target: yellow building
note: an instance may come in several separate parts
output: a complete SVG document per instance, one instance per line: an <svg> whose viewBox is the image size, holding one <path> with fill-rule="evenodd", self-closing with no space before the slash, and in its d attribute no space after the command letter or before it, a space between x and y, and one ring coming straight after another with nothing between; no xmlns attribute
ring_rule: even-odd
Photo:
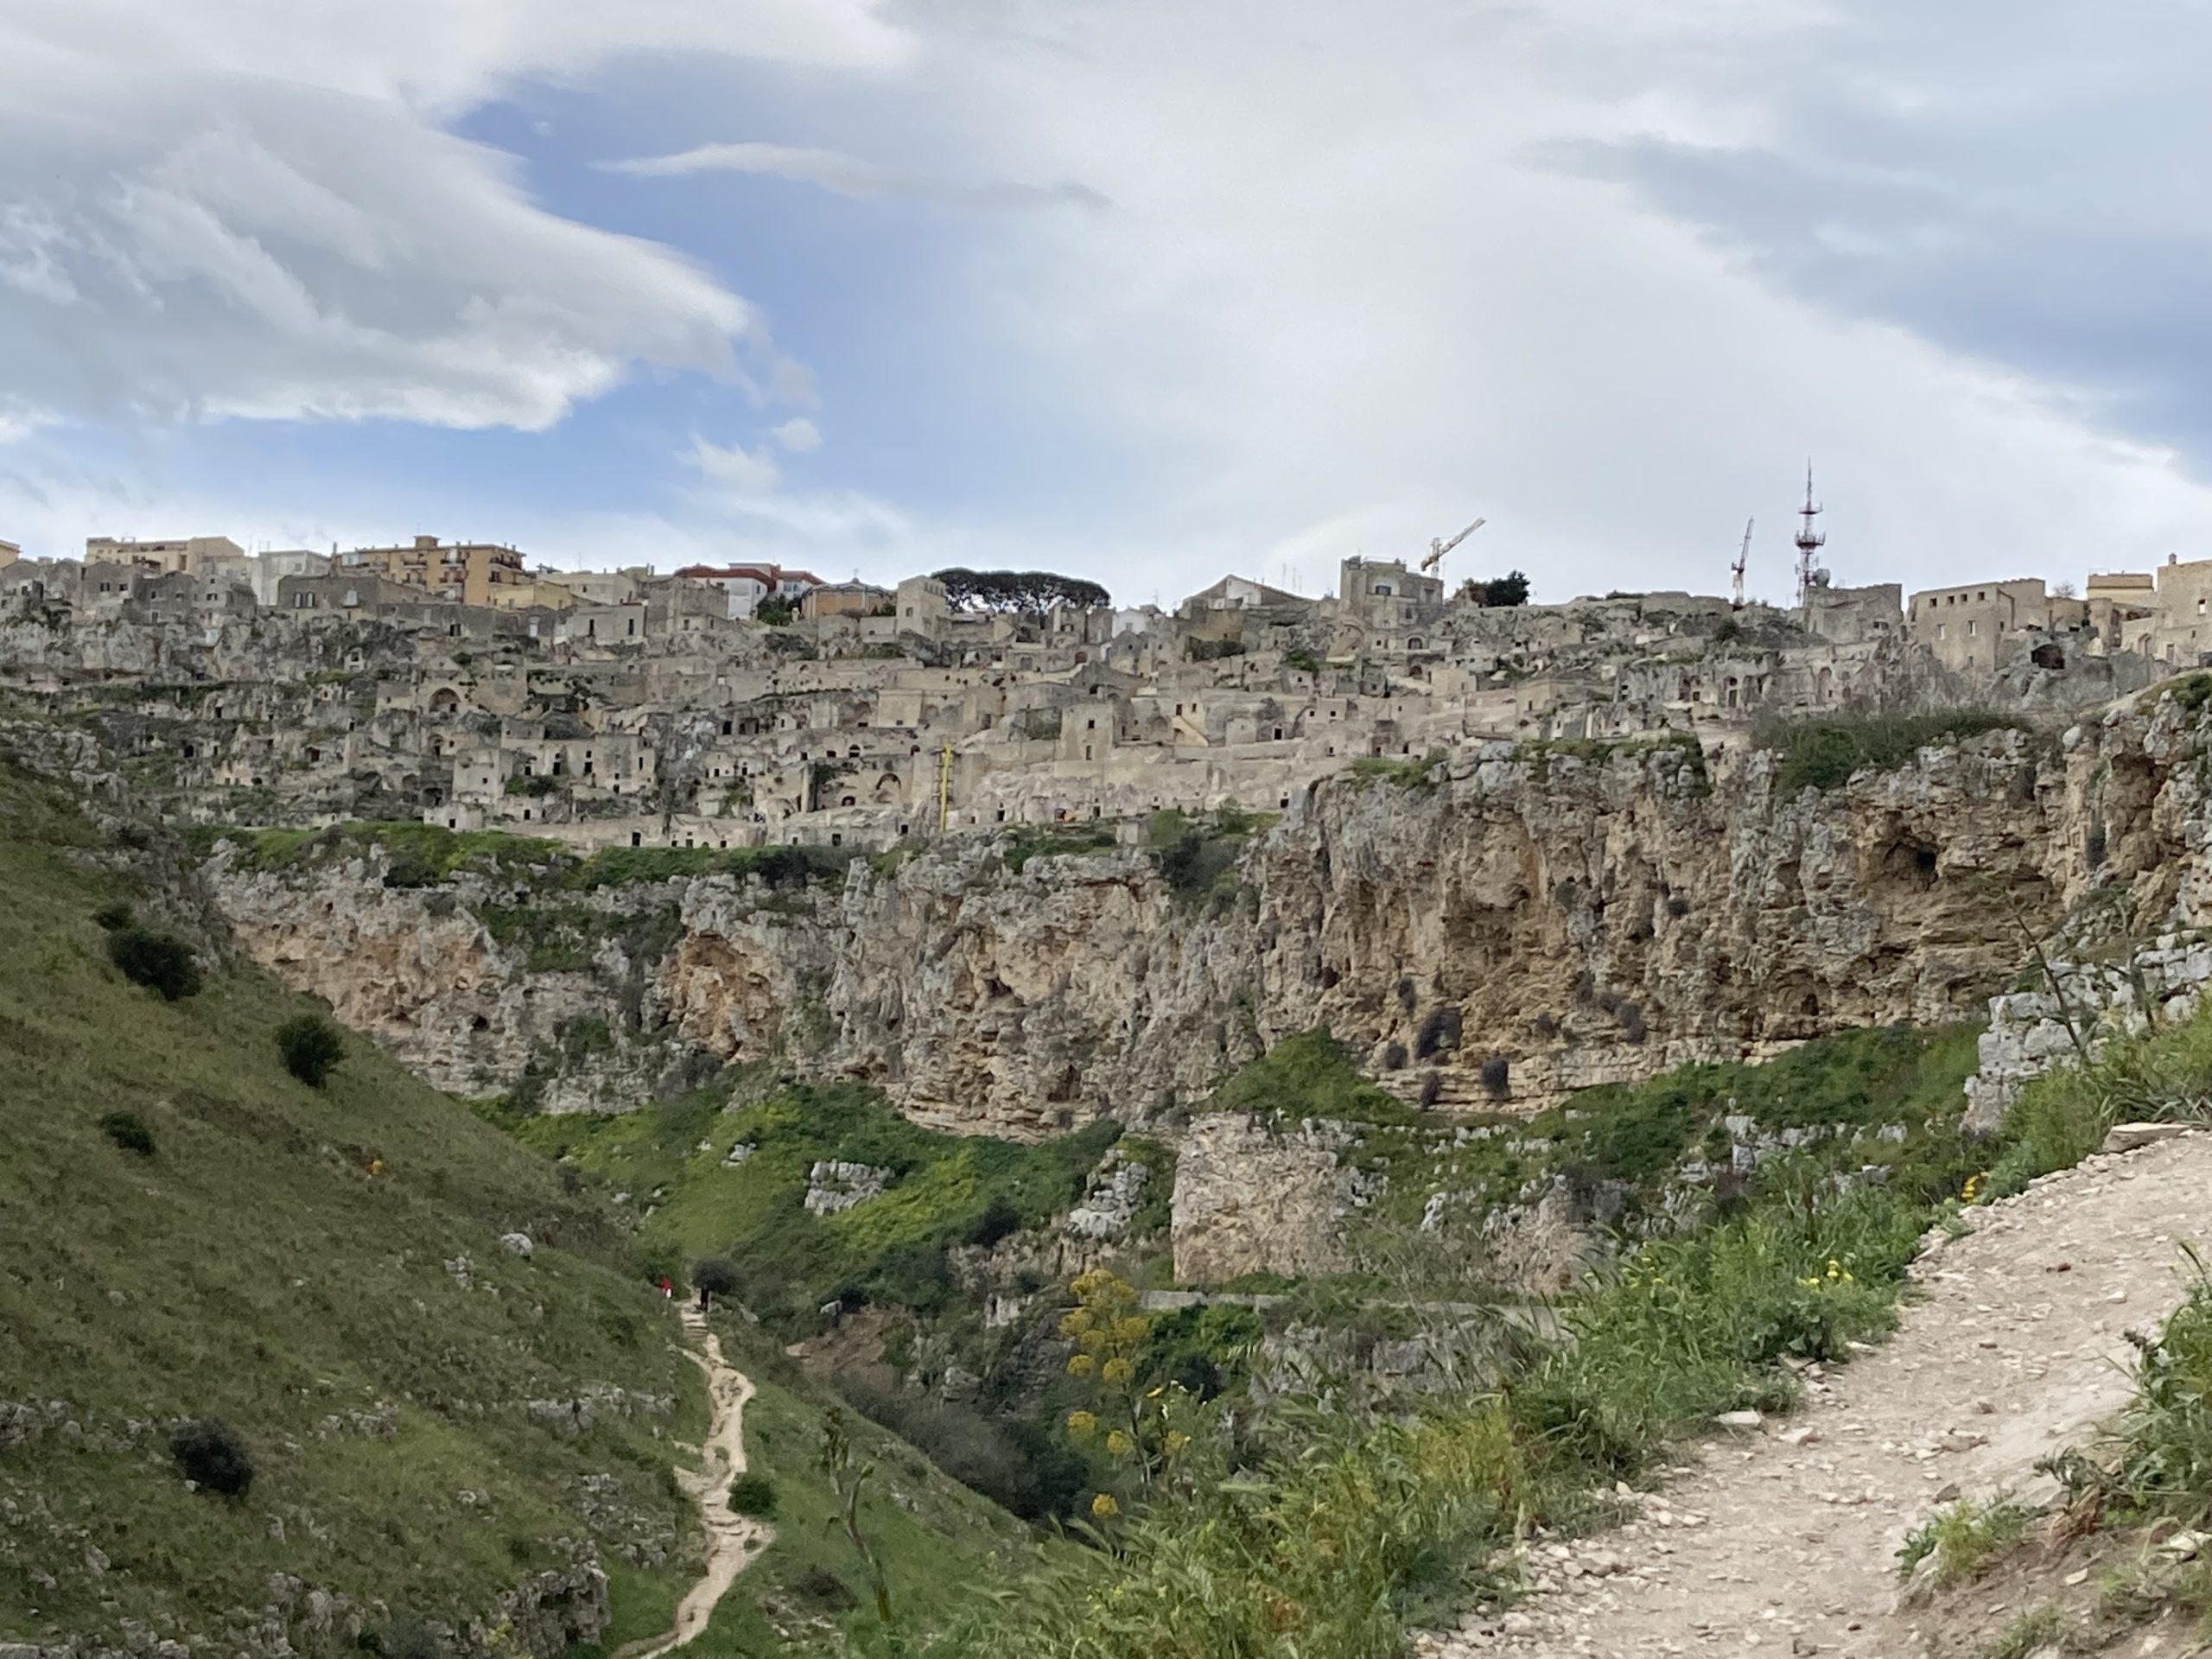
<svg viewBox="0 0 2212 1659"><path fill-rule="evenodd" d="M529 582L521 554L512 547L480 543L442 543L435 536L417 536L408 545L358 549L342 556L341 565L423 588L472 605L505 603L493 596L503 589Z"/></svg>

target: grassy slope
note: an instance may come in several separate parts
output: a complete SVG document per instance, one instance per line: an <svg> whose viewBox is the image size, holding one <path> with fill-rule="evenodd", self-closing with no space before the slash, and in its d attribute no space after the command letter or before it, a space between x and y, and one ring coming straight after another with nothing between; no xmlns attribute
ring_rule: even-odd
<svg viewBox="0 0 2212 1659"><path fill-rule="evenodd" d="M668 1536L682 1511L665 1476L671 1449L645 1421L610 1423L570 1442L529 1425L520 1402L606 1382L686 1402L670 1429L696 1433L703 1414L694 1373L670 1349L673 1322L607 1261L616 1235L545 1166L357 1041L325 1092L308 1090L281 1071L271 1033L303 1005L251 972L212 976L202 995L170 1005L114 973L90 912L131 893L128 880L88 867L92 833L54 791L12 772L0 781L0 1399L62 1400L94 1440L136 1419L156 1424L132 1451L86 1449L50 1433L0 1461L0 1492L17 1500L19 1519L0 1522L0 1633L111 1631L119 1618L146 1617L165 1629L208 1629L214 1611L262 1605L272 1571L442 1618L486 1611L496 1592L558 1558L548 1540L591 1536L576 1505L579 1476L609 1472L641 1529ZM188 1493L162 1446L169 1422L219 1414L245 1436L258 1467L251 1493L237 1503ZM385 1402L398 1408L396 1436L318 1435L321 1421ZM118 1150L97 1125L116 1109L135 1112L156 1137L151 1158ZM524 1262L497 1243L512 1228L550 1245ZM476 1287L464 1289L442 1264L467 1254L477 1266ZM103 1578L83 1569L87 1542L113 1563Z"/></svg>
<svg viewBox="0 0 2212 1659"><path fill-rule="evenodd" d="M625 1520L596 1537L614 1579L616 1640L663 1627L690 1571L685 1554L648 1572L615 1555L626 1526L664 1541L692 1524L667 1475L676 1439L696 1440L705 1424L698 1375L671 1346L677 1329L595 1205L568 1192L555 1166L425 1087L358 1039L325 1092L307 1090L277 1065L273 1028L305 1006L250 969L213 975L200 996L169 1005L115 974L91 912L132 893L130 880L101 871L93 834L59 791L0 765L0 1400L66 1401L85 1442L51 1433L1 1452L0 1639L114 1631L122 1618L143 1618L162 1630L214 1632L221 1610L262 1605L271 1572L445 1620L485 1611L500 1589L560 1559L553 1541L594 1538L579 1502L582 1475L612 1474ZM813 1464L821 1406L804 1388L764 1377L753 1455L785 1485L782 1536L700 1653L767 1653L758 1601L839 1548L823 1526L830 1497ZM863 1424L855 1435L917 1508L880 1520L895 1582L921 1608L972 1579L969 1549L1003 1556L1021 1536L1017 1523L926 1468L911 1450ZM253 1490L238 1503L187 1492L162 1446L169 1422L219 1414L246 1438L257 1465ZM673 1418L605 1421L575 1440L531 1426L520 1402L569 1396L593 1382L679 1397ZM385 1402L398 1409L392 1439L317 1433L324 1419ZM120 1151L98 1128L116 1109L138 1115L157 1141L150 1159ZM525 1262L497 1243L511 1228L531 1232L541 1248ZM476 1287L462 1288L442 1264L467 1254ZM131 1450L89 1449L147 1421ZM85 1570L87 1544L111 1563L102 1577Z"/></svg>

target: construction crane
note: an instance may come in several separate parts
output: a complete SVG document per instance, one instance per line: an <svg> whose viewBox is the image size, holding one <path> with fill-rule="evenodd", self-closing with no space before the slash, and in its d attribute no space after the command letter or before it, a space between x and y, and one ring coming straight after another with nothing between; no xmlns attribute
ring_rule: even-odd
<svg viewBox="0 0 2212 1659"><path fill-rule="evenodd" d="M1745 575L1755 519L1748 519L1738 557L1732 565L1732 609L1740 611L1745 606Z"/></svg>
<svg viewBox="0 0 2212 1659"><path fill-rule="evenodd" d="M1423 573L1432 573L1438 569L1446 556L1469 536L1486 524L1486 518L1478 518L1448 540L1433 537L1428 555L1421 561L1420 568Z"/></svg>

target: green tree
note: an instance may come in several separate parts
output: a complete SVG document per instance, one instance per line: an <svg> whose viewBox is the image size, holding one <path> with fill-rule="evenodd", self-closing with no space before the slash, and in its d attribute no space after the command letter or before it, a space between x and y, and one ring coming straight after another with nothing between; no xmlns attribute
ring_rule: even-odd
<svg viewBox="0 0 2212 1659"><path fill-rule="evenodd" d="M1110 603L1110 594L1101 585L1090 580L1039 571L978 571L956 567L937 571L932 577L944 588L948 601L954 610L990 613L1021 613L1041 616L1055 603L1080 607L1102 607Z"/></svg>
<svg viewBox="0 0 2212 1659"><path fill-rule="evenodd" d="M196 994L202 987L202 976L192 949L173 935L127 925L109 934L109 957L116 967L132 982L157 991L165 1000L174 1001Z"/></svg>
<svg viewBox="0 0 2212 1659"><path fill-rule="evenodd" d="M1486 607L1511 607L1526 605L1529 596L1529 582L1526 575L1516 569L1503 576L1491 579L1480 585L1481 602Z"/></svg>
<svg viewBox="0 0 2212 1659"><path fill-rule="evenodd" d="M296 1017L280 1027L275 1036L283 1064L290 1074L308 1086L320 1089L332 1071L344 1058L345 1046L340 1031L333 1022L321 1015L310 1014Z"/></svg>

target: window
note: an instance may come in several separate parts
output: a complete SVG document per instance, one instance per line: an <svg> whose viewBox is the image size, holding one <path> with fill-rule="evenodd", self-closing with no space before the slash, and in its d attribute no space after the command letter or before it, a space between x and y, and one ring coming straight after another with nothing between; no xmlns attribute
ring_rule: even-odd
<svg viewBox="0 0 2212 1659"><path fill-rule="evenodd" d="M1947 625L1938 622L1936 628L1936 637L1939 641L1944 640L1947 634Z"/></svg>
<svg viewBox="0 0 2212 1659"><path fill-rule="evenodd" d="M1378 597L1388 597L1392 596L1392 588L1388 582L1377 582L1373 588L1374 594Z"/></svg>

